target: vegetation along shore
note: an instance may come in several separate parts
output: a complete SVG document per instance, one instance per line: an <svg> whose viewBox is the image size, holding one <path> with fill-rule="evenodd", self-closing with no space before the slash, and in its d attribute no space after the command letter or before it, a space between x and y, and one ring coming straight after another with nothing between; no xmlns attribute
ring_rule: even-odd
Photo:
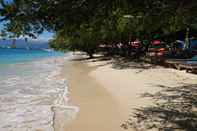
<svg viewBox="0 0 197 131"><path fill-rule="evenodd" d="M3 25L0 32L1 38L10 38L14 39L22 37L35 38L44 32L48 31L54 34L53 38L49 42L50 47L56 50L64 52L69 51L78 52L70 62L70 69L68 79L70 86L71 98L72 104L77 105L81 108L77 117L66 127L66 131L99 131L134 130L146 131L150 130L167 131L197 131L197 111L196 107L197 95L197 28L197 0L93 0L33 0L29 1L21 0L0 0L0 21Z"/></svg>

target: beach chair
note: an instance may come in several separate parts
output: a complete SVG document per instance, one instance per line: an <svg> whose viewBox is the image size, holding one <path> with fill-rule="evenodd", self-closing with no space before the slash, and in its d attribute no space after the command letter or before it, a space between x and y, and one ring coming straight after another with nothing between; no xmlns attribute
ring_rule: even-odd
<svg viewBox="0 0 197 131"><path fill-rule="evenodd" d="M195 56L190 59L169 59L165 60L165 62L169 67L173 67L179 70L183 69L183 68L187 69L186 68L190 69L191 68L195 68L196 64L197 64L197 55ZM193 66L195 67L191 67L192 66Z"/></svg>
<svg viewBox="0 0 197 131"><path fill-rule="evenodd" d="M180 70L179 64L180 64L190 59L168 59L166 60L165 61L166 65L169 67L175 68L179 70Z"/></svg>
<svg viewBox="0 0 197 131"><path fill-rule="evenodd" d="M195 60L191 61L188 61L182 62L179 64L179 68L182 69L186 69L187 72L197 72L197 61L193 61Z"/></svg>

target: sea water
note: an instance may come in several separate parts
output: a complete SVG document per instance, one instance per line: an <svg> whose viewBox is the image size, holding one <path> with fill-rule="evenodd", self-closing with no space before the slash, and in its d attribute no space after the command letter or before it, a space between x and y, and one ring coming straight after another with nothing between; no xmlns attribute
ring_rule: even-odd
<svg viewBox="0 0 197 131"><path fill-rule="evenodd" d="M67 98L66 96L67 92L67 88L65 79L58 76L60 73L68 55L59 52L39 50L12 49L11 49L0 49L0 131L54 131L54 117L55 113L52 109L56 106L66 107L67 102Z"/></svg>

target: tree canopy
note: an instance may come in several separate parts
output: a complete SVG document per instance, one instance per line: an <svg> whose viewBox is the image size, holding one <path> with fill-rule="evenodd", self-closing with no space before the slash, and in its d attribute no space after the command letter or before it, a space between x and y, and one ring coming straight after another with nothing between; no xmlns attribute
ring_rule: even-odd
<svg viewBox="0 0 197 131"><path fill-rule="evenodd" d="M123 45L127 45L128 41L137 39L144 40L152 40L155 34L162 36L184 30L187 28L197 29L197 2L194 0L125 0L83 0L13 0L9 2L5 0L0 0L0 21L5 23L5 28L2 30L1 35L10 35L14 37L18 37L22 35L27 35L31 37L34 37L41 33L45 30L54 32L55 34L54 40L51 41L51 46L57 49L61 49L82 50L91 54L95 52L101 43L102 44L112 45L115 43L122 43Z"/></svg>

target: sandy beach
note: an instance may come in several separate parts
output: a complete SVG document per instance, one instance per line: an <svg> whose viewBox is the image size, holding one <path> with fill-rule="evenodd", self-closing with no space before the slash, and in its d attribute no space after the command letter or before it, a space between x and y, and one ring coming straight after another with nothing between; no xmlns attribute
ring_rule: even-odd
<svg viewBox="0 0 197 131"><path fill-rule="evenodd" d="M187 84L197 84L197 75L187 73L173 69L164 68L159 66L154 66L147 64L138 63L130 62L129 63L123 62L120 66L120 60L118 65L112 60L95 59L87 60L75 60L70 61L67 65L64 71L68 79L69 93L70 91L69 98L70 98L69 105L79 106L79 111L75 118L65 126L65 131L122 131L121 124L125 122L129 117L131 113L134 113L136 108L146 107L153 104L153 100L149 98L142 97L142 94L149 93L155 93L161 90L162 86L174 87L181 86ZM129 127L129 131L135 130L130 128Z"/></svg>

